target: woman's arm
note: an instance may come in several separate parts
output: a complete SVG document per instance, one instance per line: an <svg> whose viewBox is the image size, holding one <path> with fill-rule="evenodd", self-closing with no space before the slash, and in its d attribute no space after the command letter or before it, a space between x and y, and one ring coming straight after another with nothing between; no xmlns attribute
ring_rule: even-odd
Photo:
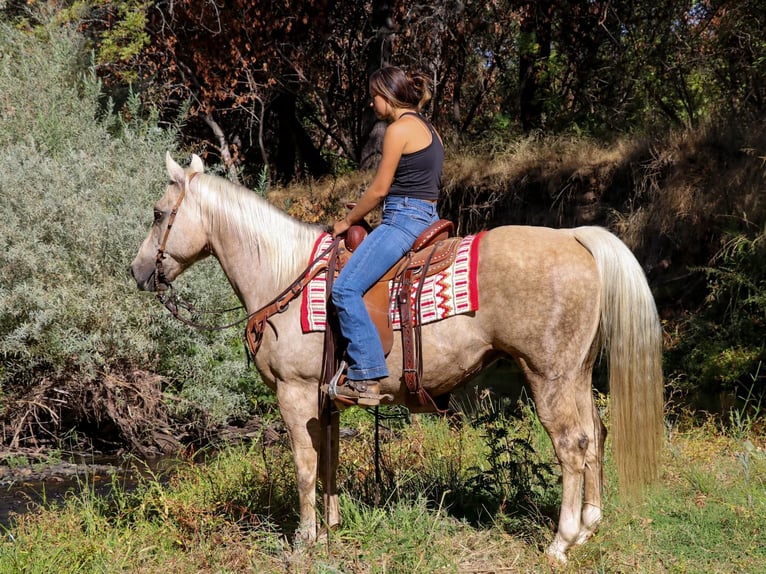
<svg viewBox="0 0 766 574"><path fill-rule="evenodd" d="M333 237L343 233L353 224L359 222L387 196L394 178L395 173L404 148L407 142L407 127L395 121L388 126L384 135L382 157L373 181L352 210L341 220L335 223L333 227Z"/></svg>

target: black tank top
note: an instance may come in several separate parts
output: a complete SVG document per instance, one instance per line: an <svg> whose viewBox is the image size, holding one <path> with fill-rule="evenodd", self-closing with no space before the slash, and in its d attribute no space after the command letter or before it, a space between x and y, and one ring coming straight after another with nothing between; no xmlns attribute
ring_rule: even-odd
<svg viewBox="0 0 766 574"><path fill-rule="evenodd" d="M420 114L413 112L407 112L403 115L414 115L424 122L431 134L432 140L428 146L418 151L402 155L396 170L389 194L393 196L404 196L426 200L438 200L444 157L443 146L431 124Z"/></svg>

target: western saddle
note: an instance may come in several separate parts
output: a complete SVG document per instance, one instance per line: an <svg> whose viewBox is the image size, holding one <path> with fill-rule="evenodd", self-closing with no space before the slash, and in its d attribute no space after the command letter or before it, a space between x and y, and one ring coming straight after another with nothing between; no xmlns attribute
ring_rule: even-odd
<svg viewBox="0 0 766 574"><path fill-rule="evenodd" d="M442 410L422 386L422 342L421 337L420 296L424 278L441 272L454 262L461 239L453 236L454 224L447 220L439 220L428 228L417 238L409 252L383 275L365 294L363 298L369 314L377 329L385 355L389 354L393 345L393 327L389 311L394 297L400 316L403 363L403 379L411 396L422 406L430 404L438 410ZM347 232L338 246L336 263L337 269L328 274L328 294L331 287L331 281L342 268L370 231L369 225L353 225ZM328 351L334 353L334 344L330 344L330 349L326 349L326 359ZM417 283L418 288L413 295L413 289ZM394 285L393 290L388 287Z"/></svg>
<svg viewBox="0 0 766 574"><path fill-rule="evenodd" d="M419 301L424 278L442 271L454 263L461 238L453 237L454 225L450 220L439 220L424 231L416 240L409 252L385 273L377 283L367 291L363 298L367 309L378 331L385 355L389 354L393 345L393 326L389 314L390 304L394 296L400 315L403 362L403 378L411 397L421 406L429 405L442 412L447 403L440 397L433 398L422 386L421 322ZM312 279L326 270L328 297L331 290L333 280L371 229L367 222L352 226L340 239L333 242L327 262L321 261L328 252L324 253L309 265L302 275L269 304L253 313L249 318L245 331L245 339L251 358L257 353L267 324L275 329L268 318L285 310L291 301L299 296ZM333 313L328 308L328 319L325 331L324 365L324 383L328 382L336 372L340 363L336 342L339 332ZM417 283L418 287L413 298L413 288ZM394 284L393 293L389 288L390 283Z"/></svg>

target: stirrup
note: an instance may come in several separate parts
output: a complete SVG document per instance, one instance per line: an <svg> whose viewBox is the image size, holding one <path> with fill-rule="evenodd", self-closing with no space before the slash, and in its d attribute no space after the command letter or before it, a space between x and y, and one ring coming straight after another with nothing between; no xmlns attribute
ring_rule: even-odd
<svg viewBox="0 0 766 574"><path fill-rule="evenodd" d="M322 391L326 393L331 400L338 400L347 404L356 404L362 406L378 406L383 399L393 401L393 395L379 393L379 385L377 382L363 381L354 381L346 378L345 373L347 366L346 361L341 361L339 369L328 384L322 386Z"/></svg>
<svg viewBox="0 0 766 574"><path fill-rule="evenodd" d="M347 364L345 360L342 360L337 371L334 375L331 380L328 384L322 386L322 391L326 393L332 401L338 397L337 392L338 384L341 378L345 379L345 372L347 368Z"/></svg>

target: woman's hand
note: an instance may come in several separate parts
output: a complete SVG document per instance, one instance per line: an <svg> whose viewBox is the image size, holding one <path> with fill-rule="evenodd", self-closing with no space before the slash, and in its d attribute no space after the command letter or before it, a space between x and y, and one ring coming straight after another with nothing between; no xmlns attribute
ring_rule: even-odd
<svg viewBox="0 0 766 574"><path fill-rule="evenodd" d="M344 233L348 230L351 225L345 217L344 219L337 221L333 226L332 234L334 238Z"/></svg>

